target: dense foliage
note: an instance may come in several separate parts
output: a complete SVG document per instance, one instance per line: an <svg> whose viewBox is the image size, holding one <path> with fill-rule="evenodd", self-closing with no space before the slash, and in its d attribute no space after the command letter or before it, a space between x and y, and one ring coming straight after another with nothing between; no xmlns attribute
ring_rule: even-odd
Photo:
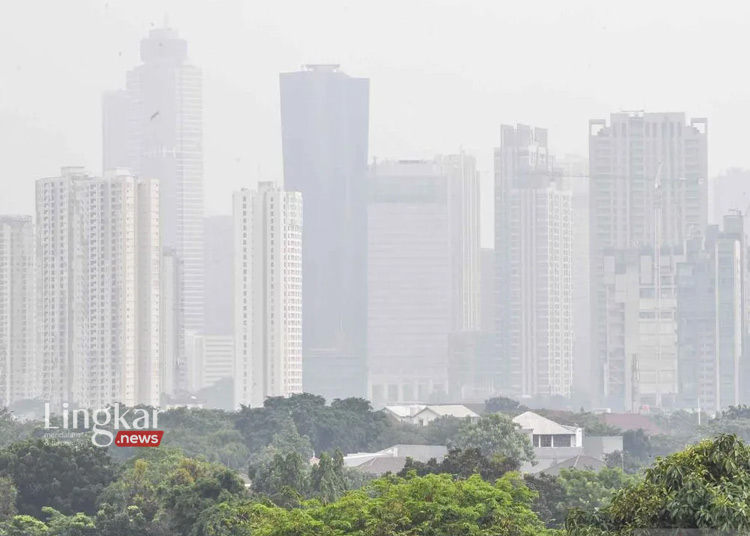
<svg viewBox="0 0 750 536"><path fill-rule="evenodd" d="M568 529L571 534L630 534L637 529L693 528L731 530L750 530L750 448L734 435L723 435L714 440L707 440L658 461L645 472L643 479L629 485L614 495L610 503L598 510L574 510L568 518Z"/></svg>
<svg viewBox="0 0 750 536"><path fill-rule="evenodd" d="M540 534L565 527L570 534L627 534L640 527L750 528L750 453L741 439L750 436L750 409L738 406L712 418L682 411L654 417L664 434L650 436L642 430L623 432L623 451L607 456L608 468L598 472L570 469L556 475L528 474L520 477L517 471L534 460L530 440L511 420L512 415L528 410L513 400L501 398L488 401L487 410L477 421L443 417L423 427L399 422L358 399L338 400L327 406L319 396L299 395L284 399L269 399L264 407L231 412L181 408L159 415L159 428L165 430L163 445L157 449L94 448L86 434L66 442L45 438L39 423L18 421L8 412L0 409L0 536L251 536L342 535L373 536ZM441 461L417 462L409 459L401 473L376 479L344 464L343 453L377 450L397 444L450 445L450 453ZM582 427L590 433L618 433L585 412L534 410L560 423ZM714 433L719 438L689 446Z"/></svg>

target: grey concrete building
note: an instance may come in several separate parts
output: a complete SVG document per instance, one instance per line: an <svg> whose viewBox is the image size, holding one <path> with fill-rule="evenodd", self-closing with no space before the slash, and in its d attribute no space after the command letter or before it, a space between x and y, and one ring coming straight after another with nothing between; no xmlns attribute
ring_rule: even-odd
<svg viewBox="0 0 750 536"><path fill-rule="evenodd" d="M301 192L304 201L303 271L304 287L303 319L305 367L327 370L324 383L306 381L305 389L315 393L332 392L342 396L366 396L367 306L367 213L367 183L369 108L369 79L349 77L336 65L306 65L298 72L280 74L282 141L285 190Z"/></svg>

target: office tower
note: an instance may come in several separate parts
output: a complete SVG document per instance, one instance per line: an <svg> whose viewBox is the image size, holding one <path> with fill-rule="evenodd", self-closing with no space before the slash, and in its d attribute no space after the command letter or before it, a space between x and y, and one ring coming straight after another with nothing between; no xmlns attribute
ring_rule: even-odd
<svg viewBox="0 0 750 536"><path fill-rule="evenodd" d="M303 358L302 307L303 204L301 193L285 191L269 182L259 183L257 191L243 190L234 194L233 204L234 232L234 278L235 405L262 406L266 397L285 396L302 392L302 362Z"/></svg>
<svg viewBox="0 0 750 536"><path fill-rule="evenodd" d="M750 170L738 168L730 168L712 180L712 186L710 191L711 197L709 220L712 224L720 224L723 217L733 211L739 211L746 217L750 206ZM748 222L745 217L746 233Z"/></svg>
<svg viewBox="0 0 750 536"><path fill-rule="evenodd" d="M89 176L82 168L63 168L60 177L38 180L36 184L36 213L38 229L36 241L39 355L42 368L41 386L43 398L58 407L64 401L80 407L97 408L116 402L127 404L158 404L160 391L159 360L160 241L159 190L157 181L138 180L125 171L112 171L103 179Z"/></svg>
<svg viewBox="0 0 750 536"><path fill-rule="evenodd" d="M626 385L632 356L606 353L607 327L605 323L606 293L603 283L604 251L648 247L656 253L660 251L655 245L678 246L691 236L700 235L707 226L707 120L694 118L687 124L684 113L660 113L624 112L611 115L609 123L605 120L590 120L589 125L590 209L590 262L592 338L592 361L595 367L592 380L599 401L608 407L624 408L629 389ZM652 358L640 355L641 360Z"/></svg>
<svg viewBox="0 0 750 536"><path fill-rule="evenodd" d="M351 77L342 72L337 65L306 65L298 72L280 74L282 137L285 190L301 192L304 202L303 266L305 286L303 314L305 369L305 391L331 397L364 396L366 391L367 306L366 277L367 218L366 214L369 104L369 80ZM316 372L327 370L321 378Z"/></svg>
<svg viewBox="0 0 750 536"><path fill-rule="evenodd" d="M203 271L203 239L204 225L203 202L202 79L201 70L187 62L187 43L171 28L152 29L148 37L141 42L141 58L143 63L127 73L126 90L106 94L103 102L104 169L122 167L130 169L138 178L159 179L161 191L162 240L164 247L172 248L183 264L181 298L183 302L185 329L199 331L203 329L204 276ZM128 145L123 149L124 139Z"/></svg>
<svg viewBox="0 0 750 536"><path fill-rule="evenodd" d="M571 193L555 170L548 150L546 130L522 125L516 127L504 125L501 132L501 146L495 150L496 289L497 303L496 316L499 354L507 380L506 391L516 396L533 397L557 395L570 397L573 377L572 270L572 224Z"/></svg>
<svg viewBox="0 0 750 536"><path fill-rule="evenodd" d="M462 153L452 155L438 156L435 160L449 182L451 203L450 207L453 237L453 275L454 331L476 331L480 329L481 304L480 299L480 238L479 175L476 169L476 161L474 157Z"/></svg>
<svg viewBox="0 0 750 536"><path fill-rule="evenodd" d="M592 364L590 358L591 342L589 260L589 193L588 162L586 158L573 155L566 155L556 160L555 164L562 176L564 184L570 189L572 197L572 220L573 224L572 253L573 321L574 333L573 348L574 376L574 391L589 400L594 393L590 393Z"/></svg>
<svg viewBox="0 0 750 536"><path fill-rule="evenodd" d="M367 213L368 217L368 395L374 404L427 402L448 394L448 336L456 330L456 320L464 318L465 304L470 300L457 299L454 274L461 269L459 259L464 249L455 237L463 232L465 217L454 207L462 205L462 187L454 188L454 182L461 182L462 178L441 165L441 158L434 161L407 160L375 163L371 167Z"/></svg>
<svg viewBox="0 0 750 536"><path fill-rule="evenodd" d="M746 239L742 214L724 216L724 228L721 233L718 226L709 226L705 238L698 237L688 241L687 260L678 265L677 288L677 317L679 388L679 403L681 407L706 411L713 413L744 403L746 365L742 362L746 348L746 279L747 267L745 259Z"/></svg>
<svg viewBox="0 0 750 536"><path fill-rule="evenodd" d="M227 336L232 334L232 270L233 224L232 216L213 216L205 219L205 238L204 255L205 277L205 327L203 331L207 335L223 335Z"/></svg>
<svg viewBox="0 0 750 536"><path fill-rule="evenodd" d="M0 404L6 407L17 401L35 398L39 395L35 339L35 278L34 229L31 216L0 216Z"/></svg>
<svg viewBox="0 0 750 536"><path fill-rule="evenodd" d="M495 250L492 248L482 248L480 254L481 271L480 280L481 304L481 331L488 333L494 333L495 329Z"/></svg>
<svg viewBox="0 0 750 536"><path fill-rule="evenodd" d="M187 378L188 358L186 354L186 339L188 335L184 328L184 312L181 295L184 288L183 281L183 261L177 254L174 248L167 247L162 249L161 260L162 264L161 309L161 363L162 393L171 399L185 393L189 387Z"/></svg>

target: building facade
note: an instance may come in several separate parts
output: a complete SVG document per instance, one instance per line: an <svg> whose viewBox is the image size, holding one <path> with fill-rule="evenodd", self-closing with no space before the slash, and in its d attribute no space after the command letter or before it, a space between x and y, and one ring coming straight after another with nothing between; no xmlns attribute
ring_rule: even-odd
<svg viewBox="0 0 750 536"><path fill-rule="evenodd" d="M626 385L629 373L628 356L607 353L606 299L607 294L604 282L604 251L651 248L656 259L659 245L681 247L689 237L702 234L707 224L708 206L707 155L707 120L693 119L686 123L685 113L661 113L623 112L610 115L610 120L593 120L589 121L590 285L592 330L591 335L593 372L592 377L597 400L608 407L627 407L624 401L628 396Z"/></svg>
<svg viewBox="0 0 750 536"><path fill-rule="evenodd" d="M103 147L104 169L127 168L139 178L159 179L161 194L162 240L164 247L171 248L181 260L183 267L181 298L183 302L185 329L198 331L203 330L204 285L203 248L204 220L202 110L202 75L200 69L187 62L187 43L171 28L152 29L148 37L141 42L141 64L127 73L126 90L107 93L103 101Z"/></svg>
<svg viewBox="0 0 750 536"><path fill-rule="evenodd" d="M234 352L235 348L234 336L216 335L189 334L186 346L189 366L188 371L189 382L188 383L189 389L193 392L212 387L222 380L234 378L235 366Z"/></svg>
<svg viewBox="0 0 750 536"><path fill-rule="evenodd" d="M589 273L590 269L589 254L589 185L588 158L572 155L566 155L555 160L555 165L561 174L565 185L570 189L572 197L572 259L573 319L574 339L573 343L574 381L575 389L583 399L589 399L593 393L590 393L592 369L591 355L590 282Z"/></svg>
<svg viewBox="0 0 750 536"><path fill-rule="evenodd" d="M89 176L82 168L63 168L61 177L38 180L36 186L36 207L38 230L36 243L39 355L41 370L41 396L55 408L66 402L82 408L100 408L112 403L159 405L161 390L159 369L160 357L160 294L161 280L160 251L159 190L157 181L142 181L123 171L112 171L103 179Z"/></svg>
<svg viewBox="0 0 750 536"><path fill-rule="evenodd" d="M0 404L6 407L17 401L36 398L39 394L39 379L36 354L36 339L35 320L36 316L35 289L35 257L34 228L31 216L0 216Z"/></svg>
<svg viewBox="0 0 750 536"><path fill-rule="evenodd" d="M605 391L622 398L621 406L628 412L638 412L645 406L651 407L674 406L678 392L677 305L677 266L686 259L682 247L671 248L663 246L659 252L658 273L655 252L650 248L607 251L603 259L605 303L603 320L606 327L604 342L606 354L622 362L625 370L623 379L605 369L604 381L618 381L613 385L605 383Z"/></svg>
<svg viewBox="0 0 750 536"><path fill-rule="evenodd" d="M723 232L716 226L709 227L704 238L695 238L689 241L686 261L678 265L677 286L678 309L677 320L680 407L704 410L712 413L745 403L745 391L747 367L744 363L747 335L746 331L747 313L745 284L747 280L746 241L742 214L725 216Z"/></svg>
<svg viewBox="0 0 750 536"><path fill-rule="evenodd" d="M429 402L432 398L448 391L447 361L448 337L454 327L453 254L450 188L448 180L438 163L427 161L399 161L375 163L371 168L368 213L368 393L368 397L376 406L395 403Z"/></svg>
<svg viewBox="0 0 750 536"><path fill-rule="evenodd" d="M260 183L257 191L243 190L234 194L233 205L234 227L234 266L233 273L235 360L235 406L262 406L266 397L285 396L302 392L303 333L302 292L303 212L302 197L299 192L288 192L267 182Z"/></svg>
<svg viewBox="0 0 750 536"><path fill-rule="evenodd" d="M501 146L495 150L496 286L496 312L498 351L507 381L505 391L516 396L527 397L557 395L570 397L573 379L572 242L572 194L556 171L548 151L546 130L520 125L516 127L503 125Z"/></svg>
<svg viewBox="0 0 750 536"><path fill-rule="evenodd" d="M480 324L478 201L478 183L473 159L465 155L438 157L433 161L410 160L378 162L371 166L368 213L368 395L375 405L434 401L448 394L448 360L449 338L452 333L479 332Z"/></svg>
<svg viewBox="0 0 750 536"><path fill-rule="evenodd" d="M481 270L480 247L480 186L479 175L476 169L476 159L469 155L462 153L435 157L435 161L447 179L450 190L450 211L452 235L453 273L454 331L458 332L479 330L481 326L481 295L480 286Z"/></svg>
<svg viewBox="0 0 750 536"><path fill-rule="evenodd" d="M366 275L367 221L366 213L369 110L369 79L349 77L336 65L306 65L301 71L280 74L282 137L285 190L301 192L304 200L303 264L305 287L303 315L305 361L315 368L329 368L324 384L308 386L313 393L330 390L344 396L365 396L366 386L367 314L367 279ZM330 367L330 363L348 362L342 367Z"/></svg>

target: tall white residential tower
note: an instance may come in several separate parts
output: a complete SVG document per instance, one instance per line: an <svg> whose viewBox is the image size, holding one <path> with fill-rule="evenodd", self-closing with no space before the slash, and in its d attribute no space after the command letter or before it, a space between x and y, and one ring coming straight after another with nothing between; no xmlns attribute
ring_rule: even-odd
<svg viewBox="0 0 750 536"><path fill-rule="evenodd" d="M39 354L41 361L41 389L43 398L56 406L64 402L80 407L97 408L115 402L158 405L160 392L159 359L160 232L159 211L159 190L157 182L138 180L126 172L116 170L103 179L89 176L82 168L63 168L61 177L38 180L36 186L36 209L38 228L36 244Z"/></svg>
<svg viewBox="0 0 750 536"><path fill-rule="evenodd" d="M235 405L262 406L266 397L285 396L302 392L302 195L297 192L287 192L269 182L261 182L256 191L244 190L235 193L233 200L234 234L234 262L233 275L235 358Z"/></svg>
<svg viewBox="0 0 750 536"><path fill-rule="evenodd" d="M498 348L508 382L505 386L506 392L518 396L570 396L573 381L572 204L572 194L556 170L548 150L546 130L522 125L514 126L502 125L501 146L495 150L496 288L496 313Z"/></svg>

